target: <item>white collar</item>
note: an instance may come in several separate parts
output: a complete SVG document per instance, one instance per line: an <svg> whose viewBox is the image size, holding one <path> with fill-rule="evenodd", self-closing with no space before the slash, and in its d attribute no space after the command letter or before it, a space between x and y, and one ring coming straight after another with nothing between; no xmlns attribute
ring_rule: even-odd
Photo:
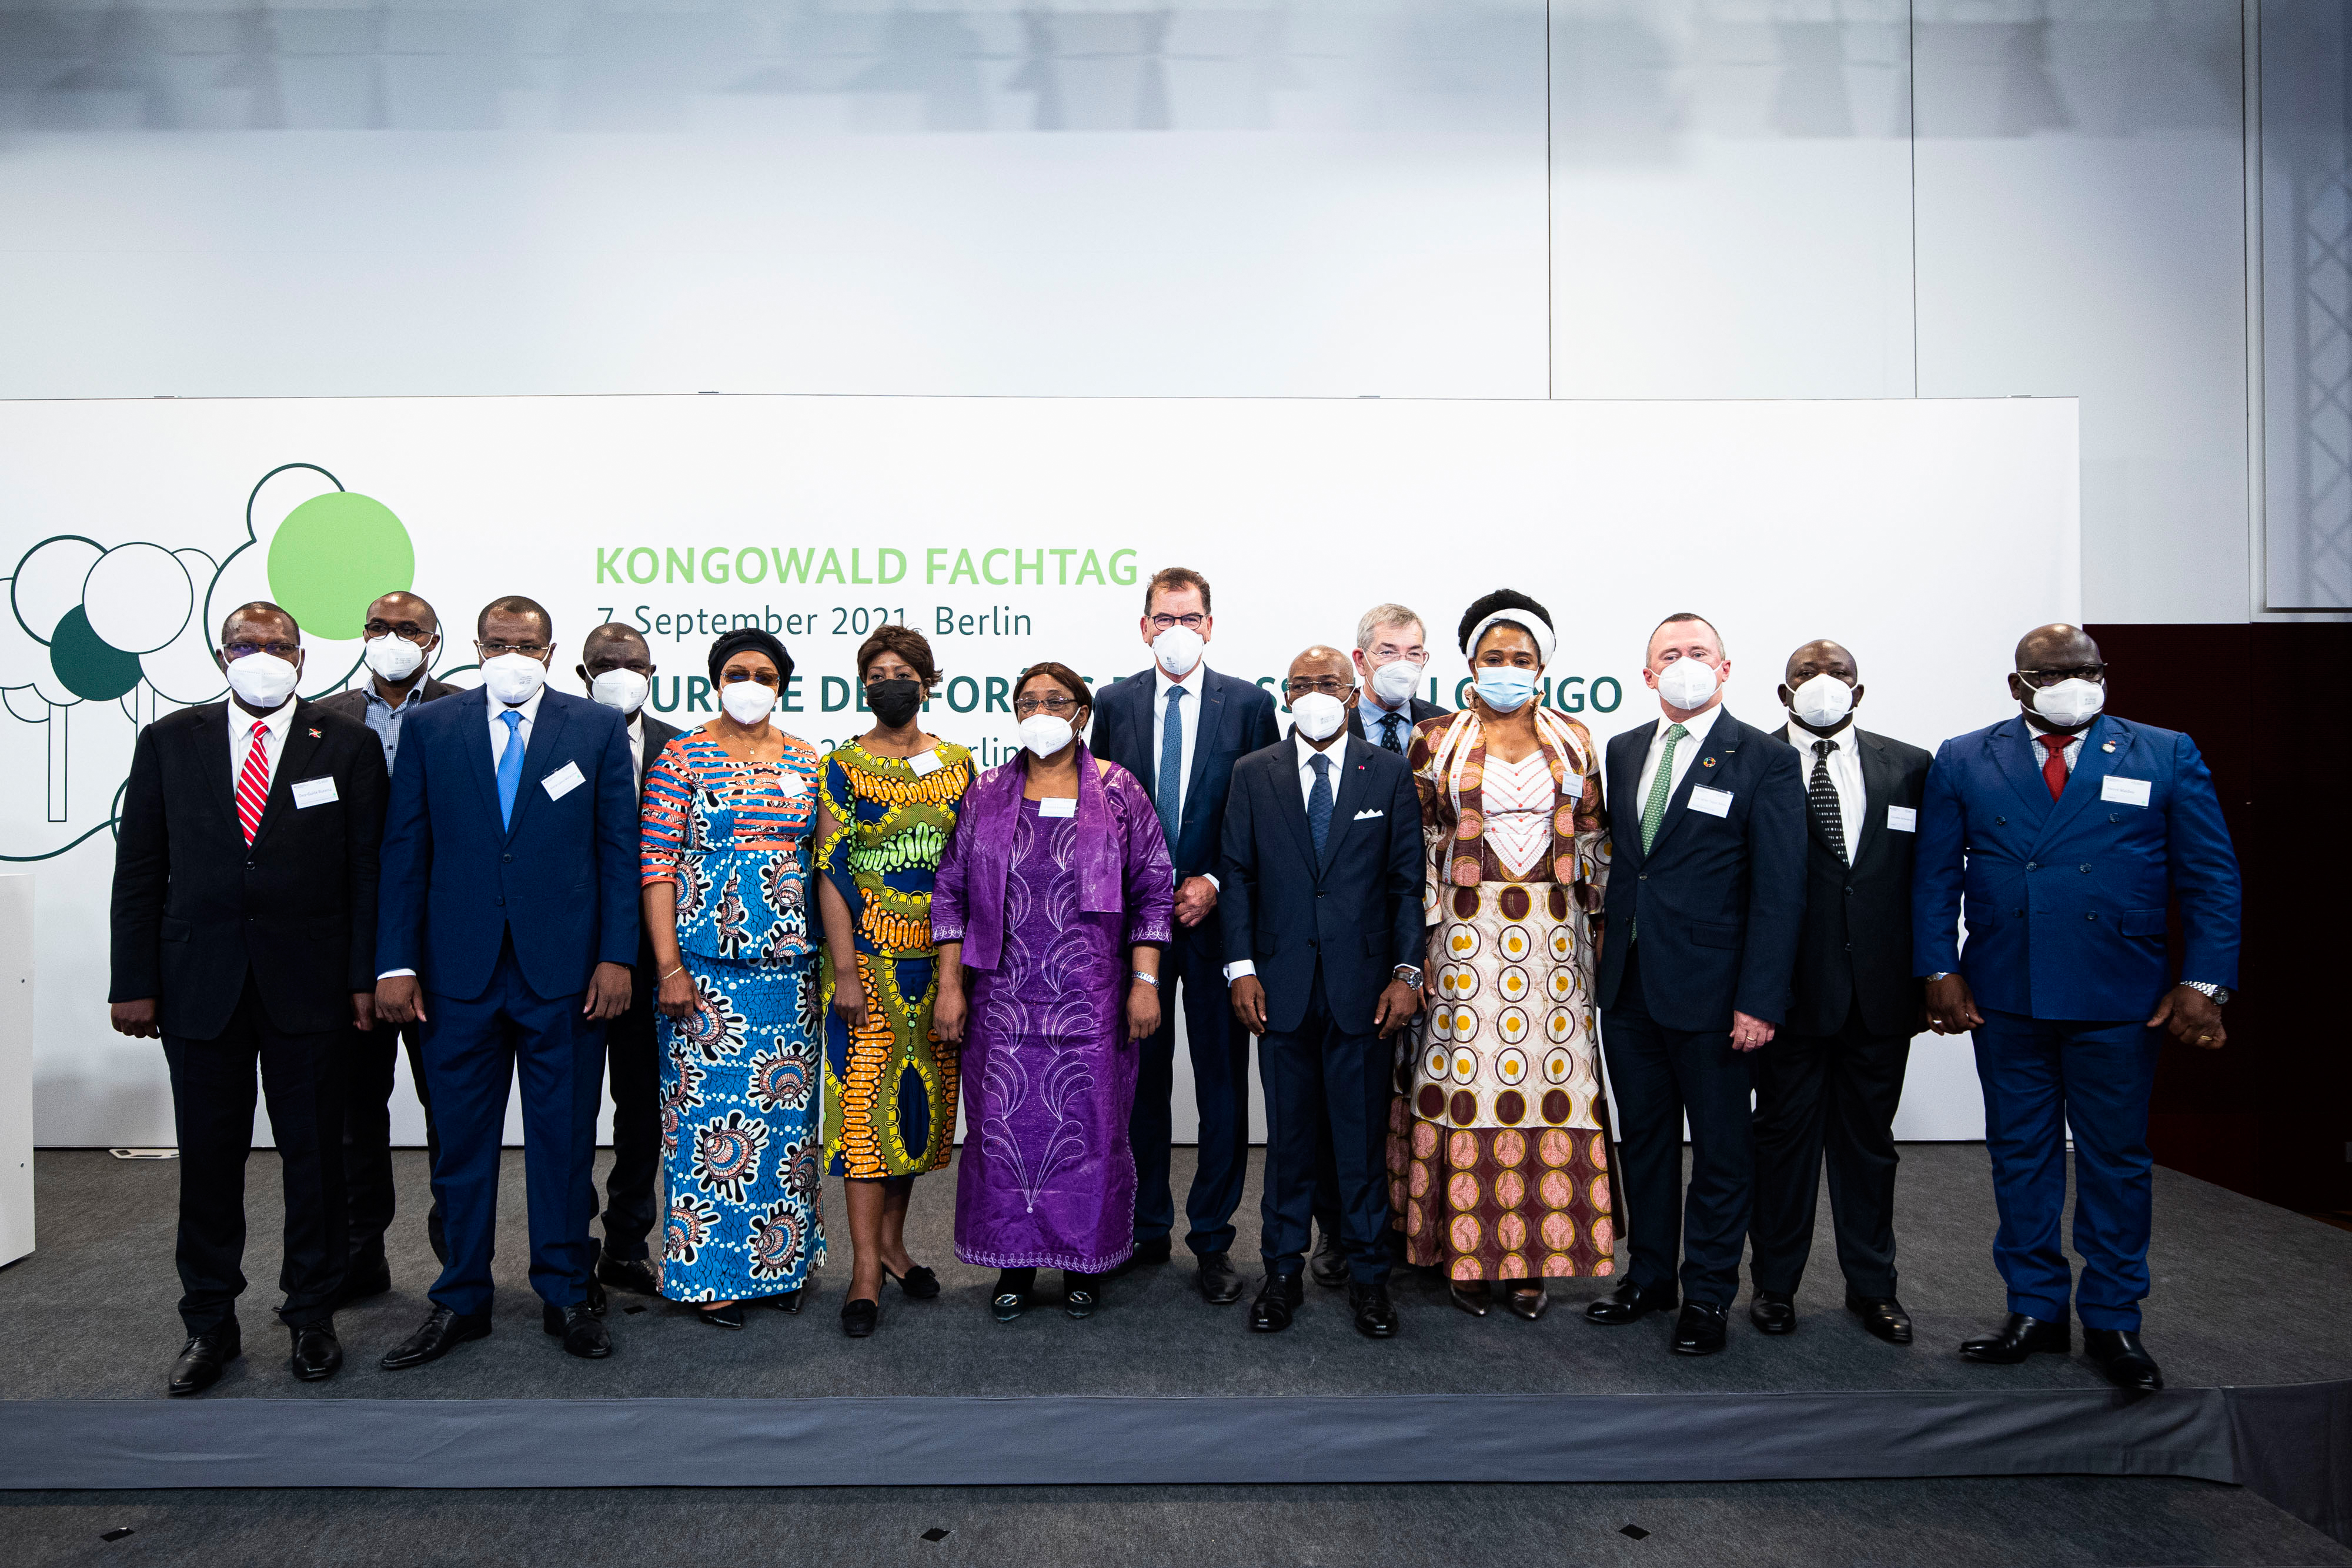
<svg viewBox="0 0 2352 1568"><path fill-rule="evenodd" d="M1293 737L1298 758L1297 766L1301 773L1309 773L1312 768L1311 758L1318 756L1329 758L1333 760L1334 788L1337 782L1336 775L1339 762L1344 757L1347 737L1344 729L1327 749L1318 750L1293 726Z"/></svg>
<svg viewBox="0 0 2352 1568"><path fill-rule="evenodd" d="M2056 735L2061 733L2030 716L2025 716L2025 721L2030 731L2036 737ZM2096 723L2099 716L2095 716L2090 724L2086 724L2083 728L2064 737L2070 745L2084 741Z"/></svg>
<svg viewBox="0 0 2352 1568"><path fill-rule="evenodd" d="M1163 697L1170 687L1181 685L1186 688L1189 694L1197 699L1202 691L1207 667L1204 655L1181 680L1170 675L1155 658L1152 667L1156 679L1154 696L1155 702Z"/></svg>
<svg viewBox="0 0 2352 1568"><path fill-rule="evenodd" d="M265 726L273 738L282 739L290 727L292 715L299 698L290 695L278 709L258 717L257 721ZM257 717L231 697L226 704L233 735L248 736Z"/></svg>
<svg viewBox="0 0 2352 1568"><path fill-rule="evenodd" d="M1813 743L1823 740L1831 742L1833 750L1853 748L1853 724L1850 717L1843 726L1832 735L1822 736L1803 728L1792 719L1784 727L1790 745L1810 755Z"/></svg>
<svg viewBox="0 0 2352 1568"><path fill-rule="evenodd" d="M1688 719L1681 721L1669 720L1662 712L1654 731L1654 739L1663 739L1668 728L1675 722L1681 723L1688 738L1703 741L1710 732L1715 723L1724 710L1719 702Z"/></svg>
<svg viewBox="0 0 2352 1568"><path fill-rule="evenodd" d="M539 690L527 701L510 709L486 691L486 700L490 711L490 723L499 724L500 714L507 711L516 711L521 713L523 724L535 727L537 715L547 690L543 683Z"/></svg>

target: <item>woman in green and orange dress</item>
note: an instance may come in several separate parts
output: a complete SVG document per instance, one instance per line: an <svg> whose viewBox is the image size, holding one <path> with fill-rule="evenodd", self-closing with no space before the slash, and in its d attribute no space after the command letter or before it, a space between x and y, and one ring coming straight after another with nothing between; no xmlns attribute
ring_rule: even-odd
<svg viewBox="0 0 2352 1568"><path fill-rule="evenodd" d="M938 986L929 915L933 881L973 774L970 752L920 729L919 710L940 679L928 642L908 627L886 624L867 638L857 653L857 677L876 727L825 756L821 768L817 859L823 879L818 898L825 937L821 988L825 1006L824 1127L830 1171L845 1178L854 1263L842 1326L852 1338L870 1335L878 1322L880 1291L886 1273L913 1300L935 1298L940 1289L933 1271L914 1262L904 1246L904 1225L915 1176L950 1161L959 1092L957 1049L934 1039L931 1021Z"/></svg>

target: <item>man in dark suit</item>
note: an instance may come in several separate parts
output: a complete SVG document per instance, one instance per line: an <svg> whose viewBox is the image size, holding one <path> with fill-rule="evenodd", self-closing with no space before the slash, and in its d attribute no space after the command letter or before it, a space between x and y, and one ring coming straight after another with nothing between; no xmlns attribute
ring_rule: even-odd
<svg viewBox="0 0 2352 1568"><path fill-rule="evenodd" d="M425 1121L429 1157L439 1145L418 1052L418 1030L412 1025L395 1030L390 1026L359 1036L347 1067L342 1154L349 1213L350 1261L341 1300L352 1302L389 1291L391 1281L383 1238L397 1208L391 1155L389 1103L395 1075L395 1052L404 1048ZM442 643L436 613L428 602L410 592L397 591L381 596L369 606L363 630L367 684L320 699L320 707L365 725L379 740L387 774L394 767L404 721L418 706L457 694L459 689L436 680L427 672ZM427 1213L427 1237L436 1257L446 1259L444 1217L436 1200Z"/></svg>
<svg viewBox="0 0 2352 1568"><path fill-rule="evenodd" d="M446 1213L449 1253L424 1326L383 1359L387 1371L420 1366L490 1331L491 1267L504 1113L519 1071L524 1123L532 1286L543 1301L542 1324L572 1354L594 1360L613 1348L592 1291L594 1137L605 1024L627 1010L638 944L636 794L624 719L610 708L544 687L554 643L550 616L537 602L516 595L488 604L477 621L483 687L419 709L407 719L383 835L377 1011L395 1022L422 1022L422 1054L444 1145L433 1178Z"/></svg>
<svg viewBox="0 0 2352 1568"><path fill-rule="evenodd" d="M1097 693L1090 748L1138 777L1154 800L1176 875L1176 936L1163 961L1162 1023L1144 1044L1129 1133L1138 1172L1135 1266L1168 1260L1174 1215L1170 1176L1176 988L1180 985L1199 1117L1197 1172L1186 1201L1187 1245L1199 1259L1197 1282L1205 1299L1219 1305L1239 1301L1244 1284L1229 1256L1245 1172L1248 1140L1247 1036L1233 1028L1222 971L1225 953L1217 914L1223 814L1234 766L1241 758L1274 743L1278 736L1272 696L1254 684L1209 670L1202 654L1214 629L1208 580L1186 568L1167 568L1150 579L1139 632L1155 656L1152 667Z"/></svg>
<svg viewBox="0 0 2352 1568"><path fill-rule="evenodd" d="M1929 769L1920 816L1914 896L1914 958L1937 1033L1973 1032L2000 1218L1993 1253L2007 1287L2010 1317L2000 1331L1962 1343L1963 1357L2000 1365L2071 1347L2068 1297L2084 1327L2086 1351L2117 1386L2146 1392L2163 1387L2159 1367L2139 1340L2152 1208L2147 1113L2163 1030L2191 1048L2221 1050L2226 1039L2221 1010L2237 981L2241 894L2238 866L2210 772L2189 737L2104 714L2105 668L2095 643L2077 627L2053 623L2020 641L2008 686L2021 713L1940 747ZM2076 1286L2060 1240L2068 1135L2074 1148L2074 1239L2084 1265ZM2182 932L2177 977L2168 955L2168 905L2178 904ZM1969 942L1960 949L1956 926L1964 915Z"/></svg>
<svg viewBox="0 0 2352 1568"><path fill-rule="evenodd" d="M596 1278L604 1284L643 1294L658 1294L647 1242L656 1220L655 1190L660 1158L660 1060L653 1009L659 980L648 936L641 930L628 1010L607 1027L607 1080L614 1108L614 1163L608 1174ZM679 731L645 710L656 666L643 635L625 622L609 622L593 628L583 640L577 673L593 699L625 716L640 805L647 768Z"/></svg>
<svg viewBox="0 0 2352 1568"><path fill-rule="evenodd" d="M1358 694L1344 654L1318 645L1294 659L1283 691L1294 715L1294 735L1237 763L1223 823L1222 920L1233 1009L1245 1033L1256 1033L1269 1123L1261 1218L1265 1280L1250 1313L1254 1332L1281 1332L1297 1309L1319 1158L1333 1159L1355 1326L1370 1338L1392 1337L1398 1323L1387 1293L1389 1208L1384 1165L1392 1052L1385 1041L1418 1010L1423 943L1423 847L1417 796L1403 758L1343 732Z"/></svg>
<svg viewBox="0 0 2352 1568"><path fill-rule="evenodd" d="M1428 658L1423 623L1417 613L1402 604L1391 602L1374 606L1360 619L1352 658L1361 699L1348 710L1348 728L1351 737L1369 739L1401 758L1409 750L1412 728L1423 720L1451 711L1421 696Z"/></svg>
<svg viewBox="0 0 2352 1568"><path fill-rule="evenodd" d="M1748 1221L1752 1189L1752 1053L1769 1043L1785 1015L1805 903L1805 796L1794 752L1719 706L1730 666L1714 626L1696 613L1676 612L1653 631L1643 682L1660 694L1661 720L1612 738L1605 755L1612 809L1612 855L1598 981L1606 1067L1621 1123L1615 1191L1623 1203L1633 1262L1623 1283L1587 1309L1592 1322L1621 1324L1676 1304L1675 1258L1680 1249L1682 1309L1671 1346L1678 1354L1710 1354L1722 1350ZM1682 1190L1682 1124L1688 1115L1693 1164L1686 1204Z"/></svg>
<svg viewBox="0 0 2352 1568"><path fill-rule="evenodd" d="M1910 902L1917 811L1930 758L1924 750L1857 728L1853 715L1865 694L1852 653L1824 639L1805 644L1790 655L1779 695L1790 713L1783 737L1796 750L1807 781L1807 897L1788 1016L1775 1038L1757 1054L1751 1322L1765 1334L1786 1334L1795 1327L1794 1296L1809 1257L1824 1155L1846 1303L1871 1333L1897 1345L1912 1343L1912 1325L1896 1295L1892 1208L1897 1158L1893 1132L1912 1039L1921 1021L1921 987L1911 972Z"/></svg>
<svg viewBox="0 0 2352 1568"><path fill-rule="evenodd" d="M331 1321L347 1265L345 1197L339 1147L343 1103L342 1061L353 1030L373 1030L378 850L386 791L382 752L366 728L294 696L304 658L296 621L278 605L256 601L229 613L218 653L234 697L165 716L140 733L121 811L111 913L111 1026L126 1036L162 1039L172 1081L179 1149L180 1206L176 1253L187 1342L168 1375L168 1392L186 1396L210 1386L242 1350L235 1302L244 1288L244 1173L252 1143L257 1066L282 1166L286 1220L280 1318L291 1332L291 1371L306 1382L332 1376L342 1358Z"/></svg>

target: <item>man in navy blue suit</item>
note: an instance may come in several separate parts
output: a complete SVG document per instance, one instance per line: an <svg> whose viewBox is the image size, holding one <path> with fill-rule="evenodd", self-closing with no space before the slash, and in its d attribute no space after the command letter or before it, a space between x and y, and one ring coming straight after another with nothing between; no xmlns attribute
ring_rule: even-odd
<svg viewBox="0 0 2352 1568"><path fill-rule="evenodd" d="M1973 1032L2000 1219L1993 1253L2007 1287L2010 1315L2000 1331L1962 1343L1963 1357L2002 1365L2071 1348L2069 1291L2088 1353L2118 1387L2160 1390L2161 1371L2139 1340L2151 1213L2150 1093L2164 1030L2189 1047L2219 1050L2227 1040L2221 1011L2237 980L2241 894L2238 867L2210 775L2189 737L2104 714L2105 668L2095 642L2078 627L2052 623L2021 639L2007 685L2021 713L1941 746L1930 768L1920 810L1914 887L1915 968L1927 979L1927 1009L1937 1033ZM2075 1246L2084 1266L2076 1287L2060 1240L2069 1130L2075 1148ZM2177 984L2168 961L2168 903L2178 901L2184 941Z"/></svg>
<svg viewBox="0 0 2352 1568"><path fill-rule="evenodd" d="M543 1301L543 1327L576 1356L604 1358L612 1347L592 1278L594 1131L601 1093L605 1023L626 1011L638 942L637 795L626 721L614 708L545 688L553 640L551 616L534 601L513 595L487 605L477 621L483 687L418 709L409 716L394 768L383 844L376 1005L383 1019L421 1023L422 1054L442 1142L433 1183L445 1215L448 1255L425 1325L382 1361L389 1371L421 1365L490 1332L491 1269L504 1113L519 1071L524 1119L531 1284Z"/></svg>
<svg viewBox="0 0 2352 1568"><path fill-rule="evenodd" d="M1597 986L1607 1071L1619 1115L1618 1169L1612 1173L1633 1254L1625 1281L1587 1308L1591 1321L1617 1325L1675 1305L1678 1250L1682 1307L1671 1347L1677 1354L1707 1355L1723 1350L1751 1209L1753 1057L1785 1019L1806 903L1806 796L1795 752L1766 732L1743 724L1721 706L1721 685L1731 671L1717 632L1704 617L1683 612L1663 621L1650 638L1643 681L1660 694L1661 719L1612 738L1605 753L1613 846ZM1682 1189L1682 1127L1687 1114L1693 1163L1686 1201Z"/></svg>
<svg viewBox="0 0 2352 1568"><path fill-rule="evenodd" d="M1238 1301L1244 1284L1229 1258L1248 1150L1248 1037L1234 1028L1227 1008L1217 873L1225 807L1235 762L1278 738L1273 700L1255 684L1211 671L1202 657L1214 631L1209 583L1196 571L1175 566L1155 573L1149 585L1139 632L1154 654L1151 667L1097 693L1090 748L1139 778L1154 801L1176 874L1176 937L1162 963L1163 985L1181 986L1199 1118L1197 1169L1187 1200L1188 1246L1199 1259L1197 1282L1205 1299L1217 1305ZM1167 1261L1175 1214L1170 1183L1175 997L1163 995L1161 1027L1144 1044L1129 1134L1138 1172L1135 1265Z"/></svg>
<svg viewBox="0 0 2352 1568"><path fill-rule="evenodd" d="M1387 1293L1390 1217L1384 1158L1393 1051L1384 1043L1418 1011L1423 946L1423 841L1417 793L1403 758L1346 731L1358 695L1345 654L1317 645L1294 659L1284 689L1294 716L1294 735L1237 764L1223 826L1222 915L1233 1010L1246 1032L1257 1034L1269 1128L1261 1219L1265 1280L1250 1313L1253 1332L1285 1330L1302 1300L1301 1276L1323 1162L1330 1162L1356 1328L1370 1338L1392 1337L1398 1323Z"/></svg>

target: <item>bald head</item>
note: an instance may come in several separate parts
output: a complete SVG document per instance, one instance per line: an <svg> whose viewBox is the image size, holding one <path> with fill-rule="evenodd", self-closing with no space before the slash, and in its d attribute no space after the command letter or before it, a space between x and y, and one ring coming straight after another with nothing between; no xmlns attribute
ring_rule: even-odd
<svg viewBox="0 0 2352 1568"><path fill-rule="evenodd" d="M1858 666L1852 653L1841 644L1827 639L1820 639L1801 645L1790 654L1784 669L1784 680L1791 688L1820 674L1833 674L1851 683L1858 678Z"/></svg>
<svg viewBox="0 0 2352 1568"><path fill-rule="evenodd" d="M2067 623L2050 623L2031 631L2021 639L2015 650L2014 669L2028 674L2049 669L2071 669L2102 663L2096 643L2082 628Z"/></svg>
<svg viewBox="0 0 2352 1568"><path fill-rule="evenodd" d="M2082 628L2063 622L2045 624L2026 633L2016 646L2013 673L2007 679L2011 695L2038 727L2064 734L2075 734L2087 727L2104 707L2105 668L2097 644ZM2086 683L2103 690L2090 694L2072 682ZM2048 689L2047 706L2036 698Z"/></svg>
<svg viewBox="0 0 2352 1568"><path fill-rule="evenodd" d="M1835 736L1853 723L1853 711L1864 695L1855 658L1843 645L1826 638L1801 644L1789 657L1778 695L1797 726L1819 737ZM1831 684L1815 685L1826 676Z"/></svg>
<svg viewBox="0 0 2352 1568"><path fill-rule="evenodd" d="M1287 673L1292 683L1321 677L1335 678L1344 685L1352 684L1352 664L1348 654L1334 647L1319 644L1309 646L1294 658Z"/></svg>

